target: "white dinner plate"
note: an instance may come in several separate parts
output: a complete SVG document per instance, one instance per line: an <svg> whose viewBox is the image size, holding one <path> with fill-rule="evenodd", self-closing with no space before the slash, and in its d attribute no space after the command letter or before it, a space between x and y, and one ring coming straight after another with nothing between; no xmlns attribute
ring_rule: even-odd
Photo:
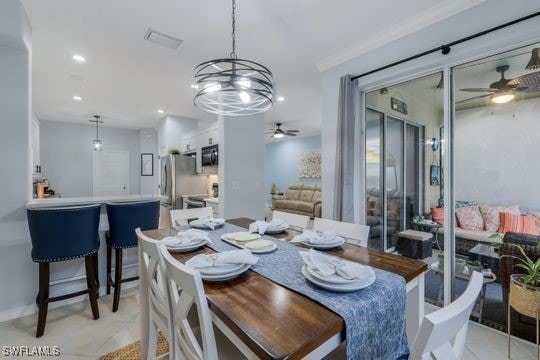
<svg viewBox="0 0 540 360"><path fill-rule="evenodd" d="M251 266L251 264L243 264L238 270L230 272L230 273L215 275L209 275L201 273L201 276L202 280L209 282L222 282L231 280L239 276L248 270Z"/></svg>
<svg viewBox="0 0 540 360"><path fill-rule="evenodd" d="M345 243L345 239L341 237L337 236L336 237L334 242L333 242L314 244L310 242L302 242L302 244L309 246L316 249L329 249L341 246Z"/></svg>
<svg viewBox="0 0 540 360"><path fill-rule="evenodd" d="M328 276L324 276L321 274L315 269L309 266L307 266L307 271L313 276L323 281L324 281L337 284L344 284L351 283L357 280L358 279L346 279L336 274L335 274Z"/></svg>
<svg viewBox="0 0 540 360"><path fill-rule="evenodd" d="M223 235L221 238L224 241L232 245L242 249L246 249L253 253L254 254L262 254L272 252L276 250L277 246L274 242L273 245L266 248L258 249L249 249L249 248L245 246L248 242L244 241L245 242L236 241L229 239ZM255 240L251 240L253 241L257 241L260 237Z"/></svg>
<svg viewBox="0 0 540 360"><path fill-rule="evenodd" d="M288 224L284 224L283 226L276 228L271 229L267 229L265 233L266 234L270 235L275 234L283 233L285 231L289 228L289 226Z"/></svg>
<svg viewBox="0 0 540 360"><path fill-rule="evenodd" d="M204 230L212 230L211 228L206 225L200 220L197 219L190 222L189 225L193 227L194 228ZM215 228L218 228L224 225L225 221L224 219L220 219L219 223L216 223Z"/></svg>
<svg viewBox="0 0 540 360"><path fill-rule="evenodd" d="M173 246L166 244L166 248L171 252L187 252L195 250L203 246L207 243L207 240L201 239L200 241L188 245L180 246Z"/></svg>
<svg viewBox="0 0 540 360"><path fill-rule="evenodd" d="M221 236L222 239L241 243L242 242L252 241L261 238L261 237L262 236L257 233L241 232L235 232L231 233L228 233Z"/></svg>
<svg viewBox="0 0 540 360"><path fill-rule="evenodd" d="M222 275L231 273L238 270L244 266L246 264L229 264L225 265L222 265L203 268L196 268L202 273L200 274L211 275Z"/></svg>
<svg viewBox="0 0 540 360"><path fill-rule="evenodd" d="M307 268L307 265L303 265L302 272L306 279L312 283L322 288L330 291L339 292L350 292L359 290L367 287L371 285L375 281L376 277L374 271L372 276L366 278L362 278L350 283L344 284L337 284L324 281L315 277L316 276L311 275Z"/></svg>

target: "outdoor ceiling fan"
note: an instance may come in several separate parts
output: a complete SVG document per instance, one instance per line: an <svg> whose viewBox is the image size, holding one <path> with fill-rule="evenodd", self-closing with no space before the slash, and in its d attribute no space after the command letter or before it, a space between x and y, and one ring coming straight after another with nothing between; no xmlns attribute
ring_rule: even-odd
<svg viewBox="0 0 540 360"><path fill-rule="evenodd" d="M487 97L491 97L491 101L494 103L501 104L506 103L514 99L516 93L525 92L531 92L540 91L540 72L529 73L512 79L506 79L504 73L511 67L508 65L504 65L496 67L496 71L501 74L501 79L490 84L489 88L470 88L460 89L460 91L471 92L484 92L488 94L473 97L456 103L461 103L472 100Z"/></svg>
<svg viewBox="0 0 540 360"><path fill-rule="evenodd" d="M296 136L299 131L300 130L295 129L289 130L285 130L281 129L282 123L276 123L277 128L273 128L268 130L265 134L271 134L271 137L279 139L279 138L283 138L285 136Z"/></svg>

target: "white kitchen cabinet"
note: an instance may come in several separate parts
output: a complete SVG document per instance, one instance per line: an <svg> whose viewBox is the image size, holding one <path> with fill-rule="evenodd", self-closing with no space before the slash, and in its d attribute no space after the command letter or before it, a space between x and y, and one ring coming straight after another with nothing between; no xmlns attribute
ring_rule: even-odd
<svg viewBox="0 0 540 360"><path fill-rule="evenodd" d="M31 142L32 164L32 173L35 175L41 173L40 154L40 127L38 119L34 117L32 118L31 135Z"/></svg>

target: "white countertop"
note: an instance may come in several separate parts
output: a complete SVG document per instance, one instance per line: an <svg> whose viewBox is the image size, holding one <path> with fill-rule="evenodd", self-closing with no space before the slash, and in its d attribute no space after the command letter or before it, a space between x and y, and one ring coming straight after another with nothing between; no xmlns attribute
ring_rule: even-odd
<svg viewBox="0 0 540 360"><path fill-rule="evenodd" d="M143 195L121 195L99 196L78 197L68 198L55 198L33 199L25 205L27 208L50 207L74 205L103 204L111 202L134 202L148 200L166 200L165 196L149 194Z"/></svg>
<svg viewBox="0 0 540 360"><path fill-rule="evenodd" d="M213 197L209 198L204 198L203 201L207 202L205 203L219 204L219 198Z"/></svg>

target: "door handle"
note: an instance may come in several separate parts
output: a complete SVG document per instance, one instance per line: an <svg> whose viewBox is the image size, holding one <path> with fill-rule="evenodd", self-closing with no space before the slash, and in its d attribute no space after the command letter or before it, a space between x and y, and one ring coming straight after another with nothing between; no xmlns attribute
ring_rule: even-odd
<svg viewBox="0 0 540 360"><path fill-rule="evenodd" d="M123 189L125 190L126 188L124 185Z"/></svg>

